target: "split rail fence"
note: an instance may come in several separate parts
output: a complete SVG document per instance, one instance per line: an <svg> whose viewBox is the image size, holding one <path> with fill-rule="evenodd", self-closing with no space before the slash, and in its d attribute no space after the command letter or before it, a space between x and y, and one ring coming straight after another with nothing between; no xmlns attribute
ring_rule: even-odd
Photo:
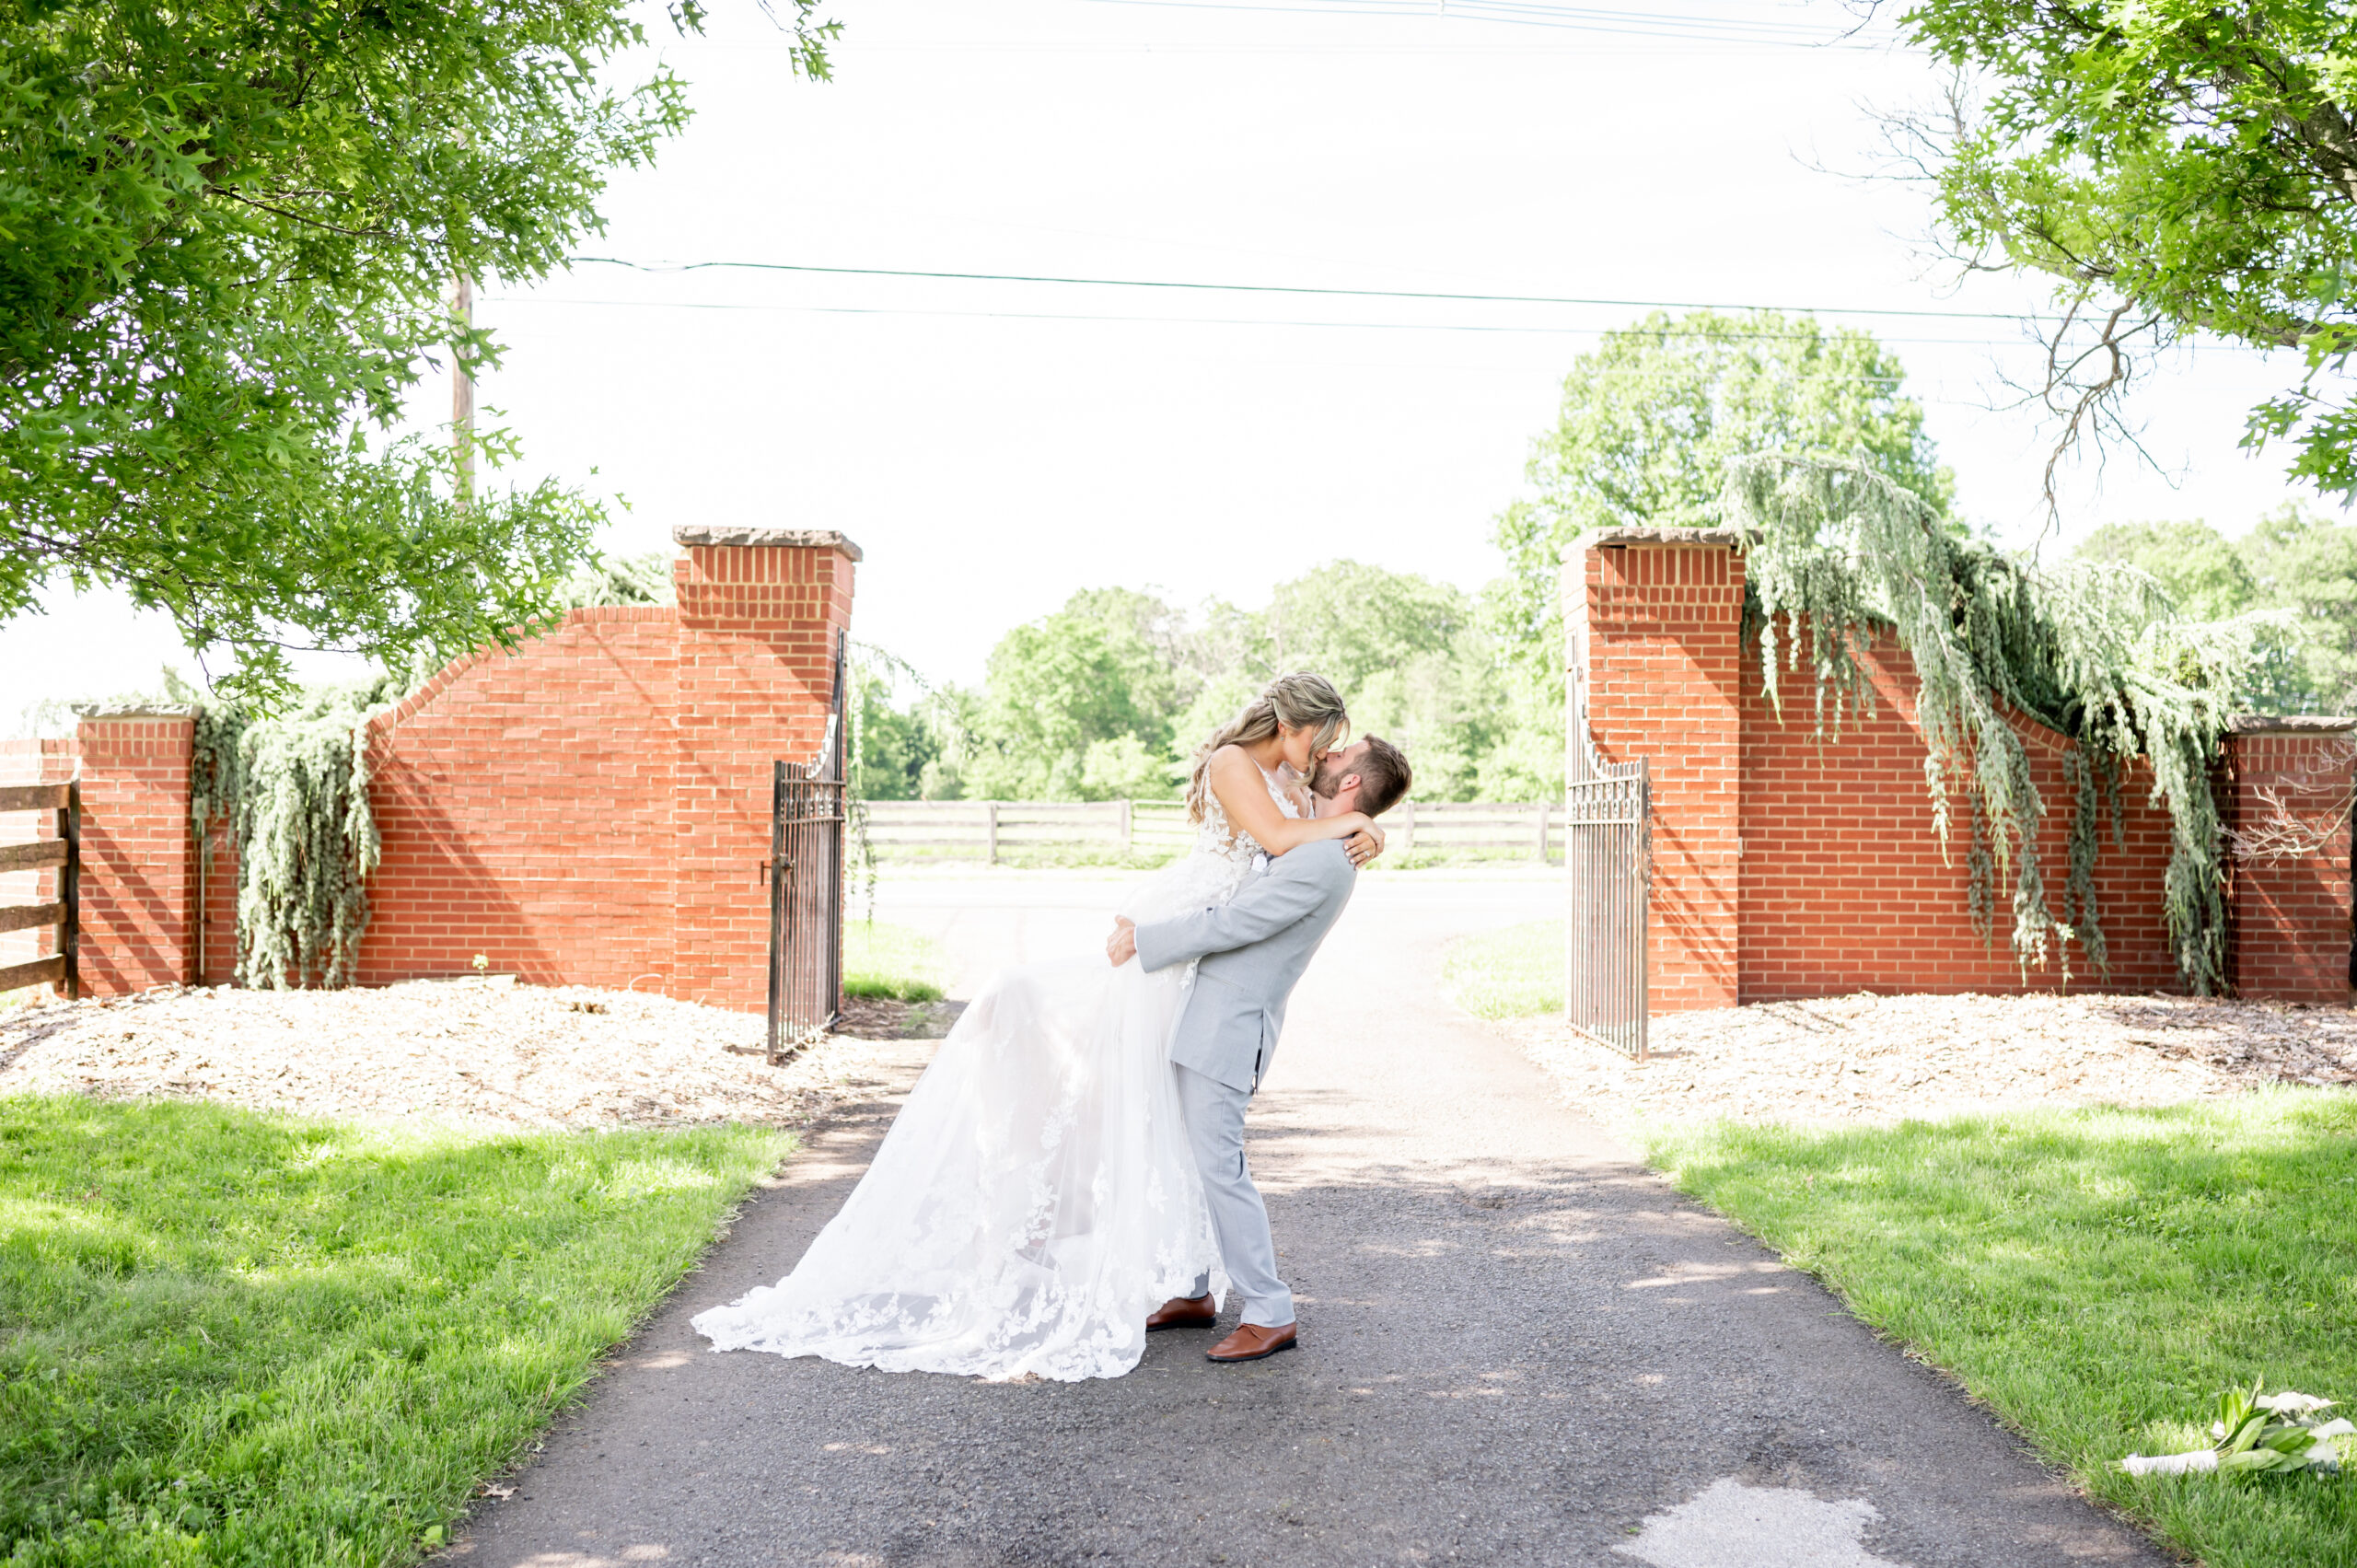
<svg viewBox="0 0 2357 1568"><path fill-rule="evenodd" d="M0 844L0 874L56 868L55 897L27 904L0 905L0 934L47 927L56 932L52 952L29 960L0 966L0 993L41 983L55 983L69 1000L79 995L75 954L79 911L79 805L77 786L71 783L0 786L0 815L37 812L54 812L54 836Z"/></svg>
<svg viewBox="0 0 2357 1568"><path fill-rule="evenodd" d="M869 842L881 852L915 851L975 856L994 865L1011 852L1073 848L1142 856L1181 853L1194 839L1182 803L1161 801L1066 803L979 801L870 801L867 805ZM1563 806L1535 803L1423 803L1404 800L1382 819L1389 854L1518 851L1536 862L1561 857L1567 818Z"/></svg>

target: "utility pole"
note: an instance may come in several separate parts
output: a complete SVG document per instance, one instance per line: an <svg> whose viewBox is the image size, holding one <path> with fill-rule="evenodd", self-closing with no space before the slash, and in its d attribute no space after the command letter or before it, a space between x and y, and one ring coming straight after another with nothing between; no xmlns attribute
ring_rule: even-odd
<svg viewBox="0 0 2357 1568"><path fill-rule="evenodd" d="M462 506L471 503L474 474L473 428L474 424L474 387L463 343L453 345L452 377L453 437L457 473L457 499ZM471 287L470 279L461 274L455 280L452 299L453 311L462 330L471 328Z"/></svg>

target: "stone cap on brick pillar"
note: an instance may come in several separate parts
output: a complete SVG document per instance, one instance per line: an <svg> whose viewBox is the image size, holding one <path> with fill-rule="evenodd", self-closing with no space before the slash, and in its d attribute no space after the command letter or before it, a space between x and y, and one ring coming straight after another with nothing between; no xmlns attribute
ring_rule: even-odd
<svg viewBox="0 0 2357 1568"><path fill-rule="evenodd" d="M691 547L712 547L715 546L832 549L856 563L865 559L861 548L837 530L743 526L679 525L671 530L676 544Z"/></svg>
<svg viewBox="0 0 2357 1568"><path fill-rule="evenodd" d="M1646 543L1664 544L1709 544L1740 545L1743 541L1741 531L1730 527L1631 526L1596 530L1581 535L1573 541L1575 546L1603 546Z"/></svg>
<svg viewBox="0 0 2357 1568"><path fill-rule="evenodd" d="M2253 735L2329 734L2357 730L2357 717L2328 715L2294 714L2290 715L2240 714L2230 717L2229 731L2236 735Z"/></svg>

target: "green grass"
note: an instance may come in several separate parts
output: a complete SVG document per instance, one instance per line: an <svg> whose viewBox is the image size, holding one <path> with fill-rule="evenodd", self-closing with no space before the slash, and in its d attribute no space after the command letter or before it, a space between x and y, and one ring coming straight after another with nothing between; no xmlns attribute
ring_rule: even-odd
<svg viewBox="0 0 2357 1568"><path fill-rule="evenodd" d="M409 1561L441 1540L479 1480L503 1468L699 1256L737 1198L792 1146L785 1133L743 1127L490 1136L359 1129L195 1104L0 1098L0 1562L10 1568L189 1568L201 1564L371 1565Z"/></svg>
<svg viewBox="0 0 2357 1568"><path fill-rule="evenodd" d="M939 944L913 930L888 923L851 918L843 926L843 991L846 995L917 1002L939 1001L950 978L947 960Z"/></svg>
<svg viewBox="0 0 2357 1568"><path fill-rule="evenodd" d="M1654 1132L1648 1153L1677 1182L1838 1290L1861 1318L1945 1366L2096 1496L2122 1508L2212 1568L2357 1564L2357 1468L2339 1478L2130 1478L2111 1466L2127 1453L2176 1451L2207 1443L2195 1423L2226 1387L2253 1381L2357 1402L2357 1095L2284 1090L2158 1110L2053 1112L1835 1132L1730 1124Z"/></svg>
<svg viewBox="0 0 2357 1568"><path fill-rule="evenodd" d="M1477 1016L1492 1019L1557 1012L1563 1006L1565 974L1565 926L1561 920L1530 923L1462 937L1450 944L1444 956L1442 976L1444 990L1454 1004Z"/></svg>

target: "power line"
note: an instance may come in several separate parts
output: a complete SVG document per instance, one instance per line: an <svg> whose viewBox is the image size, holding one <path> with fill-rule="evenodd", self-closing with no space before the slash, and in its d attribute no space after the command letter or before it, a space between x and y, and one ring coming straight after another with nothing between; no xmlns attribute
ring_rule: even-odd
<svg viewBox="0 0 2357 1568"><path fill-rule="evenodd" d="M525 295L480 296L505 303L637 308L962 319L1456 332L1498 335L1644 335L1677 339L1729 336L1765 341L1809 341L1819 335L1804 331L1772 331L1739 329L1727 334L1676 330L1639 332L1628 328L1309 319L1283 318L1227 318L1076 312L1026 312L891 307L809 306L737 302L607 299ZM1878 345L2014 346L2021 340L1985 338L1882 338L1875 339ZM1892 380L1896 377L1856 377L1863 380Z"/></svg>
<svg viewBox="0 0 2357 1568"><path fill-rule="evenodd" d="M1461 303L1509 303L1644 309L1772 311L1800 314L2014 321L2037 319L2025 313L1868 308L1811 307L1590 297L1259 285L1179 280L1152 280L838 266L735 261L640 262L612 257L578 256L568 259L572 263L611 265L650 273L736 270L815 274L1235 293L1349 298L1376 298Z"/></svg>
<svg viewBox="0 0 2357 1568"><path fill-rule="evenodd" d="M1159 8L1321 16L1370 16L1484 21L1691 42L1847 49L1882 48L1904 42L1894 35L1875 36L1859 29L1831 29L1817 24L1664 13L1634 12L1527 3L1523 0L1351 0L1335 4L1273 4L1250 0L1093 0L1097 3Z"/></svg>

